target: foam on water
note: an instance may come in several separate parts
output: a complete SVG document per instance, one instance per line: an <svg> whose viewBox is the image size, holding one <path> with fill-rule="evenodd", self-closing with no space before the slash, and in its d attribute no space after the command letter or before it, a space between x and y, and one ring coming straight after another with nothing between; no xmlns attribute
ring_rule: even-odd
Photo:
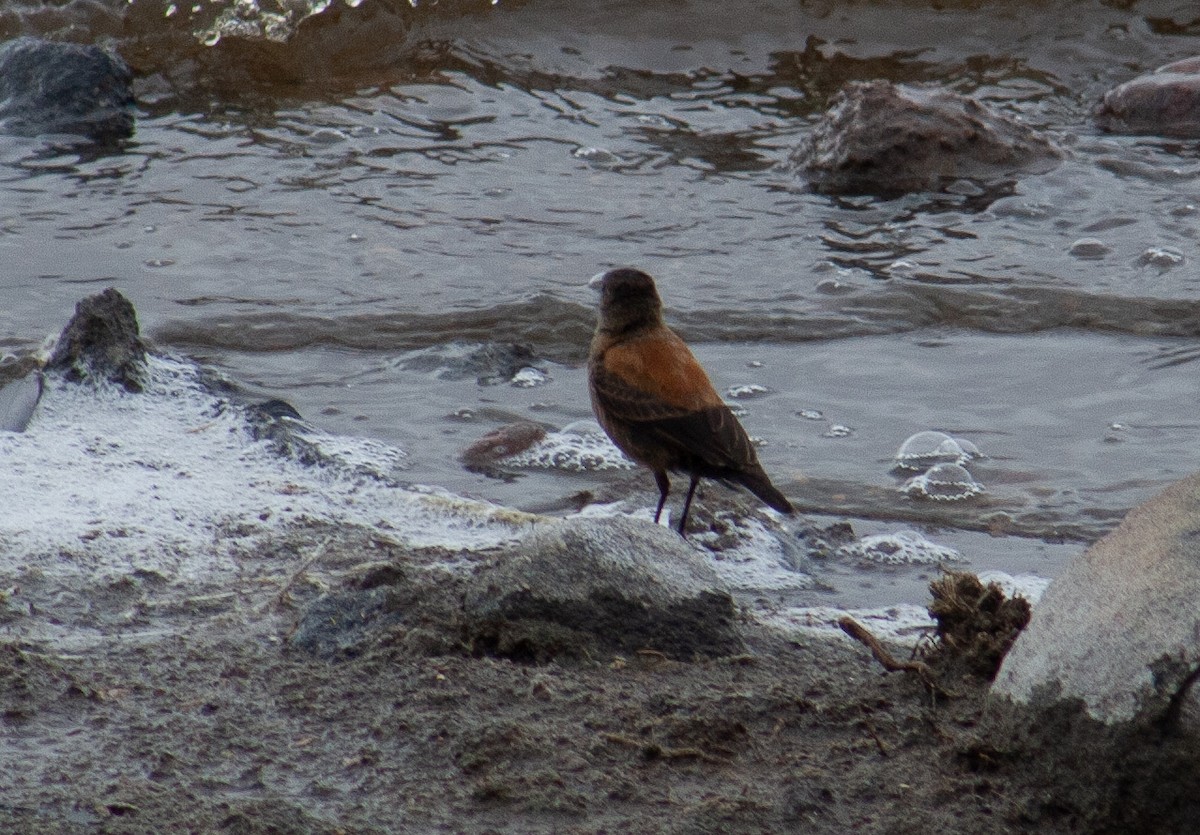
<svg viewBox="0 0 1200 835"><path fill-rule="evenodd" d="M907 530L866 536L854 542L839 547L835 553L839 556L869 563L893 565L934 564L961 561L963 557L955 549L933 543L914 530Z"/></svg>
<svg viewBox="0 0 1200 835"><path fill-rule="evenodd" d="M636 465L613 444L594 421L582 420L568 425L561 430L549 432L543 438L519 453L498 460L498 465L509 468L557 470L569 472L585 472L633 469Z"/></svg>
<svg viewBox="0 0 1200 835"><path fill-rule="evenodd" d="M144 394L131 394L110 387L91 388L48 378L43 396L25 433L0 433L0 546L10 562L0 565L3 574L38 566L43 571L143 570L184 581L237 570L231 546L292 527L324 523L356 525L374 529L386 540L408 545L468 549L487 548L520 537L534 517L492 505L461 499L439 489L398 486L392 475L403 463L403 452L383 444L304 431L301 438L321 460L306 464L279 452L272 439L256 439L245 409L213 395L201 384L195 366L168 358L150 357Z"/></svg>

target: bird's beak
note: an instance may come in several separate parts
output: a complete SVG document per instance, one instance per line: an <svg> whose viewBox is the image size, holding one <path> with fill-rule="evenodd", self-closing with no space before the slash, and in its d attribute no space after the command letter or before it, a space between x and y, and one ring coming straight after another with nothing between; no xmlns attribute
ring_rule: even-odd
<svg viewBox="0 0 1200 835"><path fill-rule="evenodd" d="M587 285L589 289L599 292L601 289L602 283L608 271L603 271L591 277L588 282Z"/></svg>

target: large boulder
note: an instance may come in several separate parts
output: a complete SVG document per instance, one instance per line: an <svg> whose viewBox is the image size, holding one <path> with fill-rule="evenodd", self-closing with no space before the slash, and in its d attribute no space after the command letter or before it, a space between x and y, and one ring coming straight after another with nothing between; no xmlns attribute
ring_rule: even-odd
<svg viewBox="0 0 1200 835"><path fill-rule="evenodd" d="M30 37L20 37L0 45L0 133L28 136L67 134L99 141L109 141L129 137L134 129L134 101L131 71L122 59L114 53L96 46L46 41Z"/></svg>
<svg viewBox="0 0 1200 835"><path fill-rule="evenodd" d="M535 660L560 654L632 653L646 648L682 660L739 652L743 646L736 625L737 609L704 555L667 528L625 518L575 518L547 522L477 573L465 594L465 616L475 642L489 652Z"/></svg>
<svg viewBox="0 0 1200 835"><path fill-rule="evenodd" d="M1028 704L1069 698L1081 700L1092 716L1107 722L1188 714L1194 695L1189 693L1191 681L1200 665L1200 477L1198 473L1168 488L1128 514L1120 526L1075 559L1049 587L1034 610L1030 624L1018 638L1003 663L995 681L994 692Z"/></svg>
<svg viewBox="0 0 1200 835"><path fill-rule="evenodd" d="M1054 144L1014 118L997 113L979 102L951 91L896 85L886 81L851 82L834 97L830 108L791 157L793 163L819 192L834 194L891 194L940 189L960 179L990 181L1022 172L1045 172L1057 165L1063 154Z"/></svg>
<svg viewBox="0 0 1200 835"><path fill-rule="evenodd" d="M1099 127L1111 132L1129 134L1147 134L1187 138L1200 136L1200 57L1174 62L1123 83L1105 94L1094 112Z"/></svg>

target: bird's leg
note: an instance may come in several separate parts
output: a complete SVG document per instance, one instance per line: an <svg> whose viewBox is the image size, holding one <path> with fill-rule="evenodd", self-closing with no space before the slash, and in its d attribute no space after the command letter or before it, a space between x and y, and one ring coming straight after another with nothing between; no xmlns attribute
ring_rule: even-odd
<svg viewBox="0 0 1200 835"><path fill-rule="evenodd" d="M680 522L678 528L680 535L685 535L685 529L692 500L700 479L700 475L692 474L690 483L683 507Z"/></svg>
<svg viewBox="0 0 1200 835"><path fill-rule="evenodd" d="M665 471L654 471L654 477L660 492L660 499L657 506L654 518L654 522L657 526L670 489L670 481Z"/></svg>

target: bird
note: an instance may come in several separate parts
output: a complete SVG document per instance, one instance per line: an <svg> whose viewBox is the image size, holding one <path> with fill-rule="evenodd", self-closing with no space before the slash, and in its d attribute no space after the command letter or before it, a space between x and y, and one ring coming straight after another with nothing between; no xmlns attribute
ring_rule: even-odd
<svg viewBox="0 0 1200 835"><path fill-rule="evenodd" d="M657 525L670 490L669 472L686 473L690 481L677 530L683 537L694 494L701 478L712 479L730 486L741 485L775 510L789 515L795 509L769 479L744 428L713 387L711 380L682 339L663 322L662 302L652 277L639 269L620 267L597 274L588 284L600 292L599 314L588 360L589 393L596 418L608 436L623 453L652 472L661 495L653 518Z"/></svg>

